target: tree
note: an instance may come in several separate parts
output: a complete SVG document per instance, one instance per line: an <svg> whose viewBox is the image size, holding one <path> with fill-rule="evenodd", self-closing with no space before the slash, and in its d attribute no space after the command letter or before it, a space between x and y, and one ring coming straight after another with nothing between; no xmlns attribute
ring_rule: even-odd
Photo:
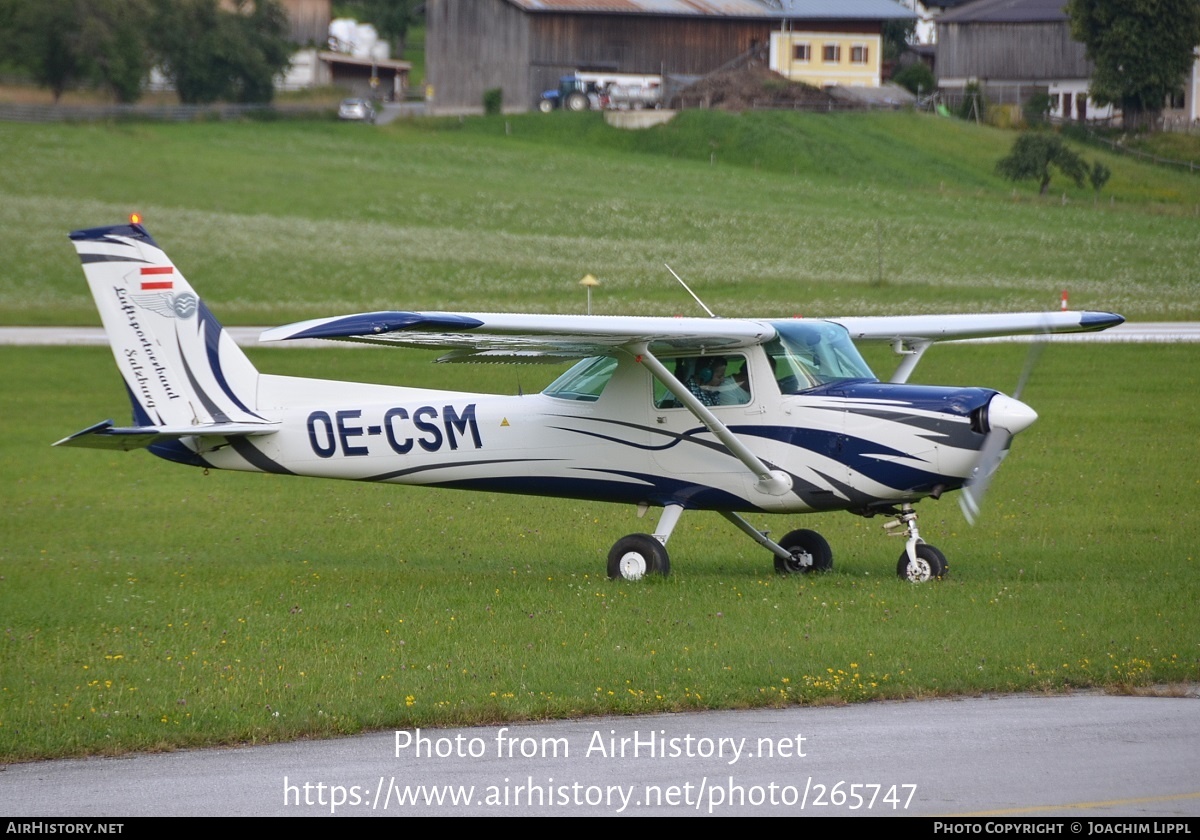
<svg viewBox="0 0 1200 840"><path fill-rule="evenodd" d="M1193 60L1193 50L1200 41L1200 0L1070 0L1066 6L1073 37L1085 45L1088 58L1095 65L1090 94L1099 104L1114 104L1120 107L1126 128L1154 128L1167 96L1180 89Z"/></svg>
<svg viewBox="0 0 1200 840"><path fill-rule="evenodd" d="M1040 194L1045 194L1051 181L1051 166L1073 180L1077 186L1082 186L1089 171L1083 159L1066 145L1058 135L1042 132L1027 132L1019 136L1008 156L998 162L996 167L997 173L1011 181L1034 179L1040 182Z"/></svg>
<svg viewBox="0 0 1200 840"><path fill-rule="evenodd" d="M89 75L93 81L109 89L119 102L130 103L138 100L151 66L149 43L150 6L147 0L102 0L83 4L87 12L82 28L81 47L86 59Z"/></svg>
<svg viewBox="0 0 1200 840"><path fill-rule="evenodd" d="M167 75L174 83L181 100L186 103L206 103L221 100L252 103L270 103L274 93L274 78L288 67L292 49L287 39L288 30L286 14L276 0L236 0L233 12L220 8L217 0L157 0L156 30L158 34L157 47Z"/></svg>
<svg viewBox="0 0 1200 840"><path fill-rule="evenodd" d="M916 26L916 17L906 19L890 19L883 22L881 33L882 39L882 57L885 62L896 62L909 48L909 44L914 37Z"/></svg>
<svg viewBox="0 0 1200 840"><path fill-rule="evenodd" d="M50 89L56 103L67 89L83 84L94 84L107 88L119 102L133 102L140 96L142 84L149 71L147 40L149 6L146 0L0 0L0 17L12 61L29 73L37 84Z"/></svg>

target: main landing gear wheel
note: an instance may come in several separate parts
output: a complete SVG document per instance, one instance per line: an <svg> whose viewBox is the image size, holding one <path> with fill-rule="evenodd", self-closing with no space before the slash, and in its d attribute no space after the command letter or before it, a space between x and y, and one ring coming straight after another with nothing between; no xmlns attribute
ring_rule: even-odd
<svg viewBox="0 0 1200 840"><path fill-rule="evenodd" d="M791 531L778 544L792 554L788 560L775 555L775 569L778 574L821 572L830 570L833 565L832 551L827 541L817 532L806 529Z"/></svg>
<svg viewBox="0 0 1200 840"><path fill-rule="evenodd" d="M669 574L669 559L665 546L652 536L645 534L632 534L617 541L609 552L607 572L610 579L639 580L650 573L665 576Z"/></svg>
<svg viewBox="0 0 1200 840"><path fill-rule="evenodd" d="M914 583L920 583L944 578L948 572L948 566L945 556L936 548L930 545L922 543L915 546L916 562L910 563L907 551L902 552L898 561L897 572L898 576Z"/></svg>

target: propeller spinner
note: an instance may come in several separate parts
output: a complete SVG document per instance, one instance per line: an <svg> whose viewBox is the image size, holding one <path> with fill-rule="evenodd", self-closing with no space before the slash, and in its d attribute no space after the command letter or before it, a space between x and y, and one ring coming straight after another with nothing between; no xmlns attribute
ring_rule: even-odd
<svg viewBox="0 0 1200 840"><path fill-rule="evenodd" d="M988 404L986 415L988 431L971 476L964 485L962 493L959 498L960 507L969 523L974 525L980 512L983 499L994 475L1008 450L1012 437L1032 425L1038 416L1032 408L1014 397L996 394Z"/></svg>

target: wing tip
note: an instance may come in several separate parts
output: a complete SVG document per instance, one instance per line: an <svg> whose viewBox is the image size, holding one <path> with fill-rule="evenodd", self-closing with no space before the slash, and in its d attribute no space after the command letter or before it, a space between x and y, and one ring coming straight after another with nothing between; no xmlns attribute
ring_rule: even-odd
<svg viewBox="0 0 1200 840"><path fill-rule="evenodd" d="M484 322L471 317L452 313L431 313L400 311L381 311L314 320L273 328L261 334L259 340L263 342L300 339L345 339L380 336L399 331L430 329L468 330L483 326Z"/></svg>
<svg viewBox="0 0 1200 840"><path fill-rule="evenodd" d="M1099 331L1118 326L1124 323L1126 319L1121 315L1108 312L1086 311L1081 314L1080 321L1080 327L1086 331Z"/></svg>

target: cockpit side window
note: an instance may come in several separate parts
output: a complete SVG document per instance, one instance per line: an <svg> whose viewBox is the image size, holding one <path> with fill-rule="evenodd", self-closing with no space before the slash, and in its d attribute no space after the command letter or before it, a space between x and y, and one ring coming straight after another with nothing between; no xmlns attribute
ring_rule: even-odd
<svg viewBox="0 0 1200 840"><path fill-rule="evenodd" d="M543 391L545 395L561 399L591 402L597 401L615 372L618 358L611 356L585 358L569 369Z"/></svg>
<svg viewBox="0 0 1200 840"><path fill-rule="evenodd" d="M721 356L678 357L666 365L673 370L675 376L703 405L710 406L744 405L750 403L751 397L746 359L743 355ZM684 407L662 382L656 380L654 384L654 403L656 408L663 409Z"/></svg>

